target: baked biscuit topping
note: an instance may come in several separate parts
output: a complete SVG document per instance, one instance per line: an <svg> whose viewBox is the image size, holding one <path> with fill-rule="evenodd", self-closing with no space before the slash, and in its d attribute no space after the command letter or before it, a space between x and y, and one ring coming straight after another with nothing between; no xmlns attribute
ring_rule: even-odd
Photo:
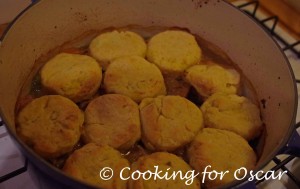
<svg viewBox="0 0 300 189"><path fill-rule="evenodd" d="M191 66L196 64L200 62L202 53L200 48L198 45L196 40L194 36L187 32L176 30L165 31L160 33L156 35L151 38L148 44L147 55L147 59L151 62L157 65L164 73L173 72L181 72Z"/></svg>
<svg viewBox="0 0 300 189"><path fill-rule="evenodd" d="M240 135L249 141L260 135L259 134L262 129L262 122L260 118L260 113L259 108L248 99L242 96L238 96L233 94L228 94L216 93L208 98L202 105L201 108L204 118L204 123L205 127L209 127L228 130Z"/></svg>
<svg viewBox="0 0 300 189"><path fill-rule="evenodd" d="M77 179L100 188L111 189L127 189L127 181L122 179L118 176L121 170L125 167L129 167L129 163L126 159L121 156L120 152L108 146L104 145L97 145L93 143L90 143L75 151L69 156L62 170L69 175ZM99 178L99 171L105 167L109 167L113 170L115 174L112 178L108 180L104 180ZM129 172L123 171L124 177L128 176Z"/></svg>
<svg viewBox="0 0 300 189"><path fill-rule="evenodd" d="M52 92L66 97L76 102L89 99L91 97L96 93L101 83L102 77L102 73L101 68L98 64L96 60L88 56L75 54L60 53L46 63L41 70L41 81L44 86L45 87Z"/></svg>
<svg viewBox="0 0 300 189"><path fill-rule="evenodd" d="M187 144L192 141L195 136L198 132L203 126L202 114L199 108L191 102L183 97L177 96L160 96L156 98L147 98L142 101L140 105L140 110L142 129L142 140L146 147L152 150L172 151Z"/></svg>
<svg viewBox="0 0 300 189"><path fill-rule="evenodd" d="M154 97L166 94L166 90L163 77L159 69L155 65L150 63L146 60L140 57L136 56L128 56L119 58L113 61L107 69L105 73L104 80L104 86L107 93L113 93L122 94L128 96L134 100L134 101L139 102L143 99L149 97Z"/></svg>
<svg viewBox="0 0 300 189"><path fill-rule="evenodd" d="M92 100L88 105L85 111L85 124L84 131L83 135L86 143L93 142L99 144L107 144L117 149L122 150L127 150L131 148L140 138L141 134L140 127L140 122L138 105L132 100L128 97L123 95L115 94L105 94L107 95L100 96Z"/></svg>
<svg viewBox="0 0 300 189"><path fill-rule="evenodd" d="M145 57L146 51L146 44L143 38L137 34L133 32L129 31L119 31L115 30L115 31L108 32L101 34L90 42L89 48L91 55L99 61L105 71L111 61L117 58L124 56L136 56Z"/></svg>
<svg viewBox="0 0 300 189"><path fill-rule="evenodd" d="M48 96L44 96L33 100L19 112L17 119L17 125L18 123L17 131L18 135L23 139L23 141L33 148L35 152L36 152L43 157L48 159L58 157L71 151L80 138L81 132L80 132L84 119L83 114L76 104L64 97L57 95L52 95Z"/></svg>
<svg viewBox="0 0 300 189"><path fill-rule="evenodd" d="M228 131L210 128L204 128L196 137L189 148L188 152L189 160L190 165L196 170L200 172L203 172L206 166L210 165L212 170L216 170L218 172L224 172L228 171L222 179L218 178L213 180L211 180L206 177L204 183L207 188L211 188L229 183L235 179L234 175L235 171L244 166L248 170L252 170L256 164L256 154L246 140L240 136L232 132Z"/></svg>
<svg viewBox="0 0 300 189"><path fill-rule="evenodd" d="M235 70L233 69L227 69L223 67L216 64L204 64L200 65L197 65L193 66L186 70L186 75L185 77L188 82L195 88L200 95L204 97L208 97L213 94L217 92L220 92L230 94L236 94L238 90L238 88L240 81L240 77L239 73Z"/></svg>
<svg viewBox="0 0 300 189"><path fill-rule="evenodd" d="M163 27L147 27L134 26L127 31L123 28L111 30L106 29L100 34L92 32L50 51L46 57L40 57L22 90L16 106L16 130L21 139L38 154L71 176L99 188L111 189L188 188L193 189L200 188L199 180L195 177L191 186L181 179L170 180L162 179L141 179L131 180L129 170L150 172L157 168L171 171L181 171L181 175L189 171L200 174L206 166L211 165L216 172L227 171L233 173L236 169L244 166L248 169L254 168L256 161L256 155L253 150L263 127L259 107L255 105L256 94L251 84L225 53L209 42L186 31L181 31ZM234 179L231 173L222 180L204 180L204 187L209 188L226 184ZM114 177L105 181L100 175L104 167L110 167L114 173ZM120 177L121 172L123 177L130 179L128 186ZM130 168L129 162L134 162ZM102 84L102 73L104 78Z"/></svg>
<svg viewBox="0 0 300 189"><path fill-rule="evenodd" d="M155 165L161 172L160 176L169 173L170 175L174 172L181 172L182 175L185 175L187 172L192 170L190 166L181 158L173 154L165 152L158 152L139 158L138 161L133 163L131 167L131 171L133 172L137 170L141 172L147 172L145 171L155 172ZM179 173L176 178L167 180L165 179L157 179L151 178L148 180L141 178L137 180L132 180L134 179L129 180L128 189L171 189L178 188L183 189L181 188L190 189L201 189L199 180L195 179L193 181L190 185L186 184L184 179L180 179Z"/></svg>

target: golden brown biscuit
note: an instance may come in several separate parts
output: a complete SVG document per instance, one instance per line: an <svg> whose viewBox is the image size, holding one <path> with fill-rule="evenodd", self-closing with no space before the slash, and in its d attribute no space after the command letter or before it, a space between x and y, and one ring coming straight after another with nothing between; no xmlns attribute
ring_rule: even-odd
<svg viewBox="0 0 300 189"><path fill-rule="evenodd" d="M49 90L55 93L69 98L75 102L79 102L90 98L96 93L100 85L102 78L102 73L101 68L95 59L91 57L84 55L60 53L46 63L41 70L41 81L44 86Z"/></svg>
<svg viewBox="0 0 300 189"><path fill-rule="evenodd" d="M118 31L113 31L101 34L93 40L90 44L89 48L91 55L99 61L105 71L110 62L117 58L124 56L136 56L145 57L147 47L145 42L143 38L137 34L133 32L129 31Z"/></svg>
<svg viewBox="0 0 300 189"><path fill-rule="evenodd" d="M201 96L206 97L207 97L217 92L227 93L230 94L236 94L238 90L240 80L240 76L238 72L236 70L223 68L223 67L216 64L210 64L206 65L202 64L204 65L197 65L193 66L186 70L186 75L185 77L188 82L194 87Z"/></svg>
<svg viewBox="0 0 300 189"><path fill-rule="evenodd" d="M35 99L25 106L19 113L17 119L17 132L21 139L30 146L40 155L45 158L56 158L71 151L80 138L80 132L84 118L83 114L76 104L67 98L57 95L50 95L37 98Z"/></svg>
<svg viewBox="0 0 300 189"><path fill-rule="evenodd" d="M200 48L198 45L196 40L194 36L188 33L183 31L170 30L159 33L151 38L148 44L147 55L147 59L151 62L157 65L164 73L181 72L191 66L196 64L200 62L202 53Z"/></svg>
<svg viewBox="0 0 300 189"><path fill-rule="evenodd" d="M194 104L188 100L182 97L178 96L160 96L156 98L147 98L142 101L140 105L140 112L142 128L142 140L146 147L152 150L172 151L187 144L192 141L195 136L198 132L203 126L203 121L202 114L199 108Z"/></svg>
<svg viewBox="0 0 300 189"><path fill-rule="evenodd" d="M144 59L140 57L136 56L129 56L125 57L119 58L113 61L107 69L105 73L104 80L104 86L107 93L113 93L122 94L128 96L134 100L134 101L139 102L143 99L147 97L155 97L159 95L164 95L166 92L165 84L164 83L164 79L159 69L155 65L150 63Z"/></svg>
<svg viewBox="0 0 300 189"><path fill-rule="evenodd" d="M214 170L218 172L224 172L228 171L221 180L220 177L213 179L209 179L207 174L205 177L204 185L208 188L219 186L229 183L235 179L234 172L241 167L245 167L248 171L252 170L255 166L256 162L256 154L250 146L247 141L240 136L232 132L228 131L211 128L204 128L196 137L192 143L188 150L189 162L192 167L197 171L203 173L206 167L208 171ZM240 177L241 179L240 175L236 175ZM203 174L200 175L203 177Z"/></svg>
<svg viewBox="0 0 300 189"><path fill-rule="evenodd" d="M120 150L127 150L134 145L135 142L139 140L141 136L140 123L139 112L138 105L132 100L128 97L123 95L117 94L109 94L100 96L92 100L88 105L85 111L85 116L84 139L86 143L93 142L97 144L106 144Z"/></svg>
<svg viewBox="0 0 300 189"><path fill-rule="evenodd" d="M126 189L127 181L121 179L119 175L121 170L126 167L130 167L128 160L127 160L121 156L120 152L106 145L103 146L99 145L99 146L93 143L90 143L75 151L70 155L65 164L62 170L67 174L77 179L100 188L111 189ZM101 170L107 167L111 168L113 172L113 177L110 179L101 179L100 174L106 178L105 176L110 176L111 172L104 173L100 173ZM123 173L124 177L129 176L129 171L124 171Z"/></svg>
<svg viewBox="0 0 300 189"><path fill-rule="evenodd" d="M245 97L232 94L228 94L216 93L208 98L202 105L201 109L203 113L205 127L209 127L228 130L234 132L249 141L249 140L253 139L259 135L262 128L262 122L260 118L260 111L258 107Z"/></svg>
<svg viewBox="0 0 300 189"><path fill-rule="evenodd" d="M152 154L140 157L137 162L134 162L131 167L131 171L132 173L137 170L141 172L151 171L153 173L157 172L155 166L157 166L158 171L161 171L161 174L158 174L162 177L167 173L169 178L173 173L178 173L176 177L168 180L164 178L160 179L157 176L157 179L154 179L154 176L147 180L147 175L149 178L149 174L146 174L146 179L141 178L137 180L132 180L134 179L129 180L128 187L130 189L175 189L173 188L180 189L200 189L200 183L197 178L189 180L192 170L190 166L181 158L173 154L165 152L157 152ZM187 178L180 179L180 171L183 176L187 175Z"/></svg>

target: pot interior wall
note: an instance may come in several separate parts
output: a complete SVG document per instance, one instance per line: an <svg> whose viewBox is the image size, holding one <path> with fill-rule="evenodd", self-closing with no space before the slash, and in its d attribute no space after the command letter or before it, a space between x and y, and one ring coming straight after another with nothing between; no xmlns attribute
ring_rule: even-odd
<svg viewBox="0 0 300 189"><path fill-rule="evenodd" d="M10 128L14 131L14 107L21 86L31 70L36 59L50 50L72 39L86 31L93 30L100 30L107 27L119 27L134 24L145 26L157 25L164 26L176 26L188 28L193 33L197 34L219 46L233 59L252 83L257 92L259 99L265 101L265 108L262 108L262 114L267 130L266 144L259 164L263 163L272 157L292 129L290 126L293 122L295 110L295 87L292 74L285 58L272 39L247 16L223 1L213 0L206 2L199 0L175 0L171 2L167 0L128 0L124 1L114 0L63 0L42 0L27 11L19 18L7 33L0 48L0 100L2 115Z"/></svg>

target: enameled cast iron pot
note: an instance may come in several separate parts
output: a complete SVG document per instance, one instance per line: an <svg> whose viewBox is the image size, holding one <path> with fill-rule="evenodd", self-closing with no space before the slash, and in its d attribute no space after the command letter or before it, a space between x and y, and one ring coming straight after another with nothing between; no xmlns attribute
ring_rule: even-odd
<svg viewBox="0 0 300 189"><path fill-rule="evenodd" d="M0 98L1 116L4 120L11 136L22 151L33 164L56 180L77 188L92 188L65 175L38 156L17 137L15 131L15 118L14 109L17 98L24 81L31 71L36 59L50 50L72 39L89 30L99 30L109 27L119 27L134 24L144 26L177 26L187 28L192 32L199 35L223 49L243 71L246 76L252 83L257 93L259 99L266 99L265 108L262 108L262 115L266 128L265 146L258 162L256 170L260 170L278 153L290 153L300 156L300 138L295 129L295 119L297 108L297 91L294 76L288 60L273 39L253 20L228 3L218 0L115 0L42 0L27 8L13 23L7 31L0 46ZM228 187L252 187L253 183L243 180L238 182L233 182Z"/></svg>

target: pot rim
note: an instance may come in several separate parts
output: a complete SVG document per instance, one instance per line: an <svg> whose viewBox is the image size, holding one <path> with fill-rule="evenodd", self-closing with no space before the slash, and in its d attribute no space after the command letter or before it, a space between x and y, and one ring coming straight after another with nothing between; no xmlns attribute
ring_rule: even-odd
<svg viewBox="0 0 300 189"><path fill-rule="evenodd" d="M249 21L253 22L257 27L259 29L263 31L270 38L281 54L284 57L286 65L289 69L290 75L293 81L294 96L294 100L293 115L291 119L289 124L289 128L286 133L285 136L274 152L269 154L265 159L260 165L261 166L256 167L254 171L262 170L269 163L270 163L275 156L280 154L280 150L284 148L288 142L296 128L296 119L298 104L298 94L296 81L294 73L291 65L287 57L282 49L272 36L272 35L267 29L248 14L234 5L227 1L223 1L225 4L241 14L245 15ZM5 126L9 134L22 152L32 163L32 159L39 161L44 166L38 166L36 162L32 164L40 170L46 168L52 170L49 173L43 170L41 171L49 176L53 173L58 174L55 179L63 184L78 184L83 187L88 187L97 189L99 188L89 184L75 178L71 177L66 174L60 169L55 167L44 159L38 155L21 140L11 128L6 125L6 118L3 113L2 109L0 104L0 115ZM19 19L21 17L33 7L38 4L44 2L41 0L35 0L15 17L9 24L0 38L0 48L7 34L14 25ZM229 188L241 186L248 182L249 175L241 180L236 180L223 186L216 188ZM60 181L63 179L67 179L66 182ZM60 177L60 179L57 178Z"/></svg>

